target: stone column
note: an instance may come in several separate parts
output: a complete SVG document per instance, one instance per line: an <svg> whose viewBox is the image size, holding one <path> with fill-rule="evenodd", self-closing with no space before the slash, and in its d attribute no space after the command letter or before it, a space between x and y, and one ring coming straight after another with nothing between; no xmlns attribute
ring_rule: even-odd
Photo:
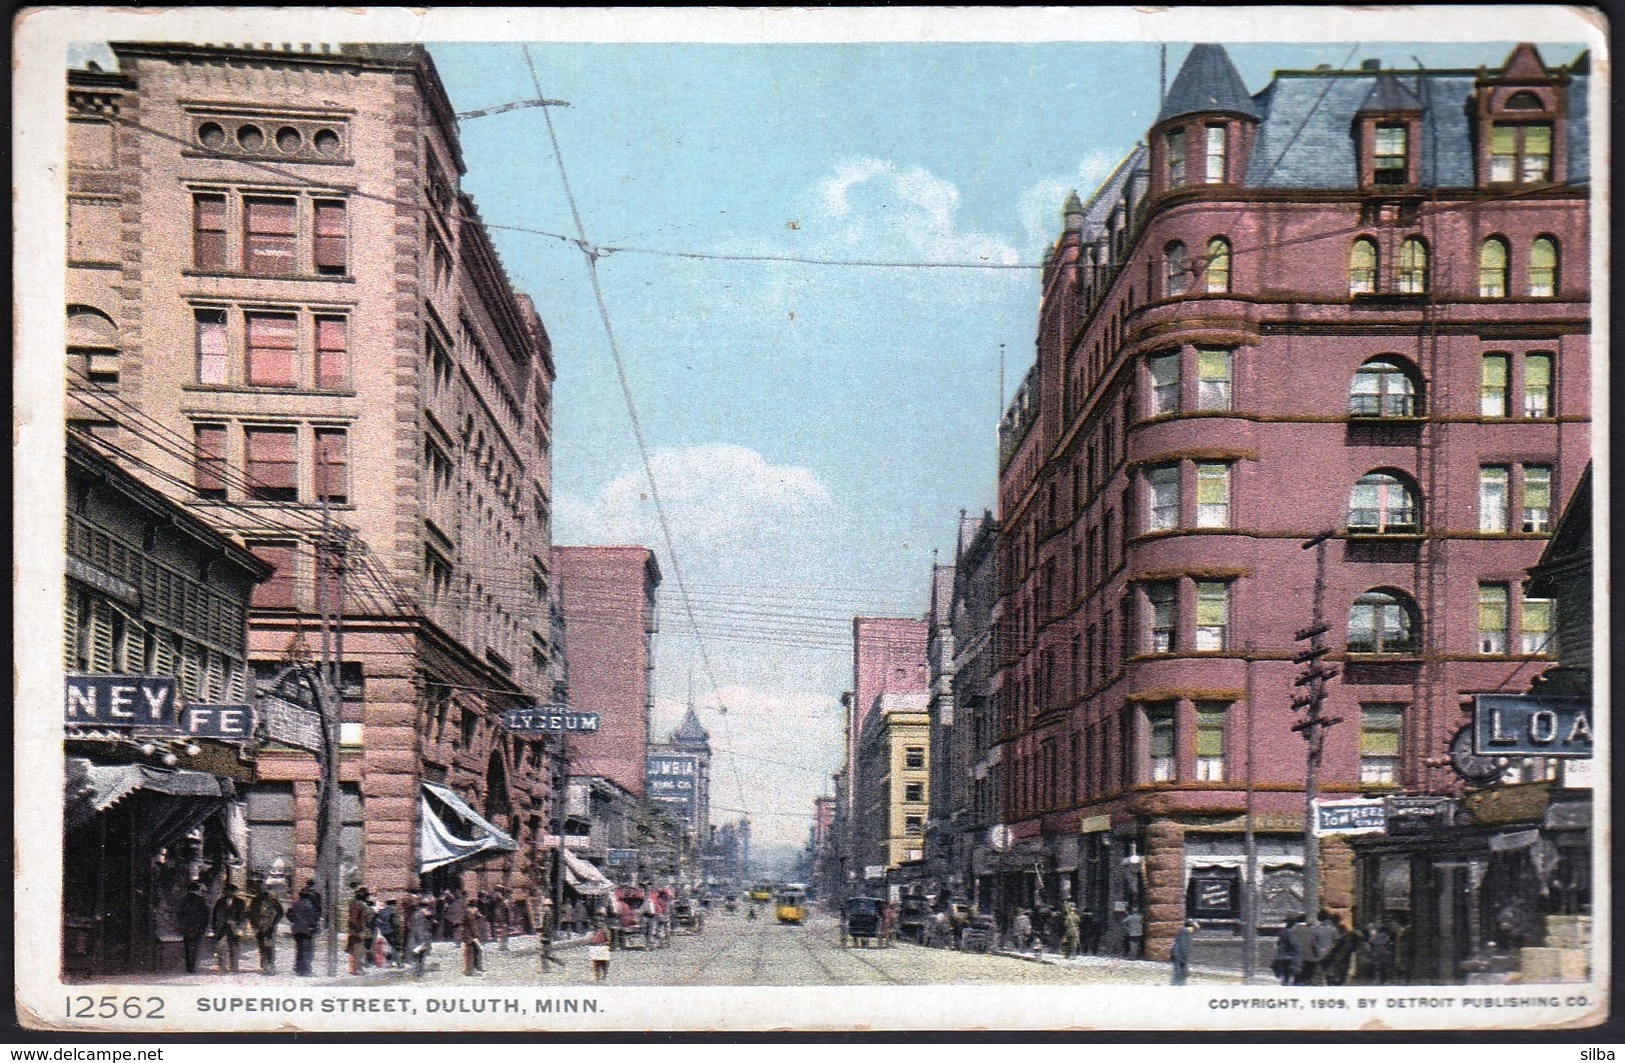
<svg viewBox="0 0 1625 1063"><path fill-rule="evenodd" d="M1341 835L1327 835L1320 838L1321 908L1342 921L1345 926L1353 928L1354 888L1354 853L1346 837Z"/></svg>
<svg viewBox="0 0 1625 1063"><path fill-rule="evenodd" d="M416 886L416 834L418 811L418 759L415 726L417 711L415 693L409 677L368 677L360 786L363 800L365 881L376 893L389 894L403 892Z"/></svg>
<svg viewBox="0 0 1625 1063"><path fill-rule="evenodd" d="M1145 958L1160 960L1168 960L1173 940L1184 918L1184 826L1172 819L1155 819L1149 823L1144 833L1145 925Z"/></svg>

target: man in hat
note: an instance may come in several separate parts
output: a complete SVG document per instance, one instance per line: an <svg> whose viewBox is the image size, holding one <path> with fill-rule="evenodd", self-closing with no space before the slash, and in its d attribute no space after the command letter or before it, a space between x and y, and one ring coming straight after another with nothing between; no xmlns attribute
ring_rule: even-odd
<svg viewBox="0 0 1625 1063"><path fill-rule="evenodd" d="M1198 926L1195 921L1186 921L1173 940L1170 955L1173 969L1171 985L1181 986L1187 983L1192 941Z"/></svg>
<svg viewBox="0 0 1625 1063"><path fill-rule="evenodd" d="M203 895L201 883L195 880L189 884L187 893L180 902L177 913L177 928L182 938L185 969L188 974L196 973L199 950L202 940L208 933L211 920L210 906Z"/></svg>
<svg viewBox="0 0 1625 1063"><path fill-rule="evenodd" d="M303 890L288 911L288 919L295 946L294 974L304 976L311 975L314 950L314 936L320 923L319 910L313 890L308 887Z"/></svg>
<svg viewBox="0 0 1625 1063"><path fill-rule="evenodd" d="M280 900L267 889L261 880L255 879L250 882L250 897L247 907L248 922L255 936L258 952L260 973L265 974L275 973L275 933L286 911Z"/></svg>
<svg viewBox="0 0 1625 1063"><path fill-rule="evenodd" d="M246 909L233 884L227 881L213 907L211 915L211 928L214 933L217 969L221 973L238 973L238 943L246 918Z"/></svg>
<svg viewBox="0 0 1625 1063"><path fill-rule="evenodd" d="M373 938L375 914L371 904L369 891L363 886L357 886L347 911L346 951L350 957L350 972L353 976L362 974L366 960L366 954Z"/></svg>

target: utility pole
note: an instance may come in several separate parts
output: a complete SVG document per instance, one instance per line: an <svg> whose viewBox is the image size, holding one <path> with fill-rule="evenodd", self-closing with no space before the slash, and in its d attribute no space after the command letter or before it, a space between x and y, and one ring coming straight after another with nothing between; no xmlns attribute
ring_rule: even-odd
<svg viewBox="0 0 1625 1063"><path fill-rule="evenodd" d="M343 624L345 559L350 537L349 529L332 529L324 504L322 532L316 543L318 604L322 627L322 658L316 686L322 726L322 743L318 821L317 877L324 895L325 945L328 977L338 975L339 855L341 822L339 795L339 747L342 694Z"/></svg>
<svg viewBox="0 0 1625 1063"><path fill-rule="evenodd" d="M1311 927L1318 921L1320 876L1318 842L1315 826L1319 770L1323 752L1325 730L1342 720L1321 716L1328 681L1339 674L1339 669L1322 663L1322 657L1329 651L1324 641L1328 629L1323 612L1326 572L1326 543L1333 533L1324 532L1307 540L1302 549L1316 549L1316 569L1312 600L1312 624L1296 633L1295 642L1308 642L1308 647L1295 655L1294 662L1305 665L1304 671L1294 682L1295 687L1305 688L1292 702L1293 711L1304 711L1303 717L1291 729L1302 733L1307 743L1305 788L1304 851L1304 919Z"/></svg>
<svg viewBox="0 0 1625 1063"><path fill-rule="evenodd" d="M1255 687L1254 676L1256 657L1253 644L1249 642L1247 648L1245 697L1246 709L1245 811L1244 816L1244 878L1242 896L1243 940L1243 984L1250 984L1256 969L1258 910L1258 867L1255 822Z"/></svg>

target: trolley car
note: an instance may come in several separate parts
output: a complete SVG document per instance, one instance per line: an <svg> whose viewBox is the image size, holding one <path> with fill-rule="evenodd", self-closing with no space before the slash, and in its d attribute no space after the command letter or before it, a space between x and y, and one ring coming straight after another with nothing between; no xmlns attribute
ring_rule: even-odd
<svg viewBox="0 0 1625 1063"><path fill-rule="evenodd" d="M780 924L801 924L805 917L806 898L803 890L792 888L780 890L775 898L775 915Z"/></svg>

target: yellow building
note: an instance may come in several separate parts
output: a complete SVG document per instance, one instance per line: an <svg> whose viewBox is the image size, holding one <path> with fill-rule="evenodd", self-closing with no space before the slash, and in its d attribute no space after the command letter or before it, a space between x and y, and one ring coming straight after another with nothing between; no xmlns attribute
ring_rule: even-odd
<svg viewBox="0 0 1625 1063"><path fill-rule="evenodd" d="M864 725L858 742L857 819L859 870L860 877L877 877L903 863L923 859L924 833L929 801L929 692L880 693Z"/></svg>

